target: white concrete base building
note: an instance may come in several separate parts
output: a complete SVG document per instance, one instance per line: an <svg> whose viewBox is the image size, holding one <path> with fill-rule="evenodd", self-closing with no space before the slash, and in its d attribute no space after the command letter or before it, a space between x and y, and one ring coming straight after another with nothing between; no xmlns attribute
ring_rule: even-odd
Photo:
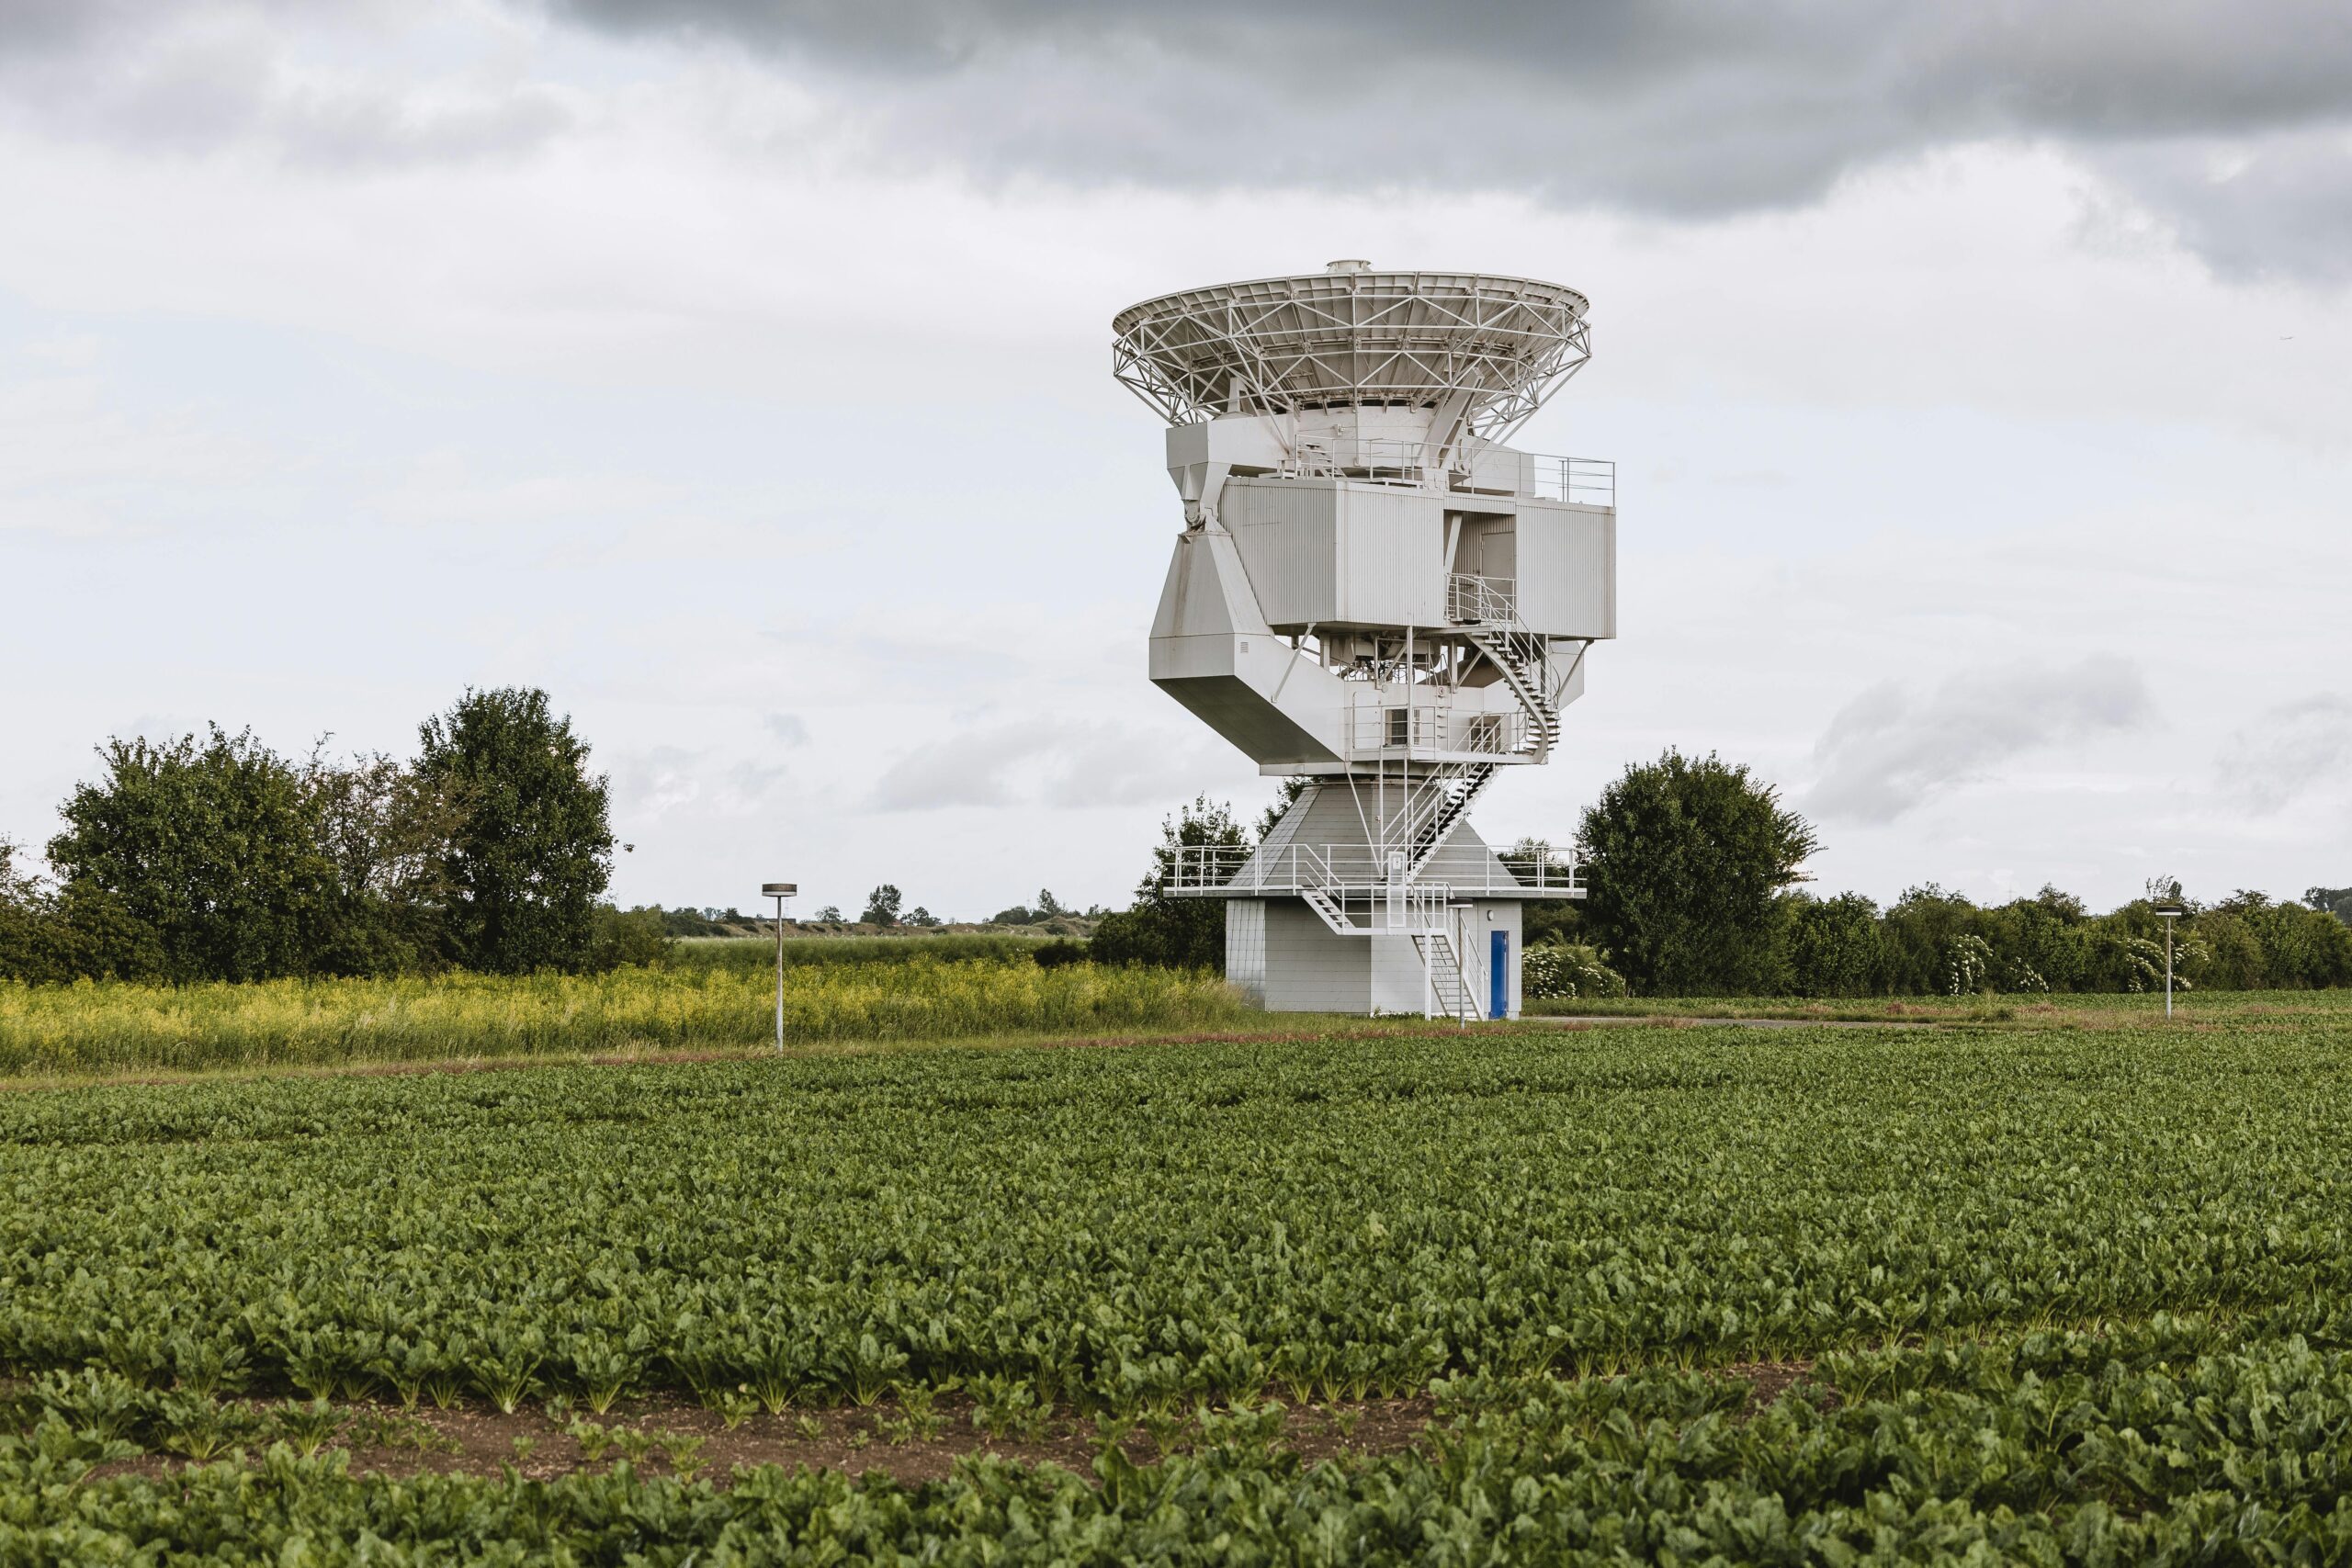
<svg viewBox="0 0 2352 1568"><path fill-rule="evenodd" d="M1520 1011L1521 902L1582 896L1572 862L1534 842L1498 856L1467 825L1467 808L1502 770L1547 761L1593 642L1615 636L1615 495L1611 464L1517 452L1501 442L1589 356L1584 297L1555 284L1482 275L1381 272L1351 261L1319 274L1190 290L1135 306L1115 318L1114 373L1169 419L1168 464L1185 512L1150 639L1151 680L1274 775L1305 781L1297 799L1258 847L1189 849L1179 857L1170 891L1227 902L1227 976L1269 1009L1509 1017Z"/></svg>

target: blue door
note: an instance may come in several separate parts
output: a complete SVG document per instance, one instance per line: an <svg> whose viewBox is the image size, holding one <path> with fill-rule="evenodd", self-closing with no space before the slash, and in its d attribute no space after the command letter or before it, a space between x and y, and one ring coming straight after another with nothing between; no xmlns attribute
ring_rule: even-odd
<svg viewBox="0 0 2352 1568"><path fill-rule="evenodd" d="M1490 932L1490 994L1489 1019L1501 1019L1510 1016L1510 932L1498 930Z"/></svg>

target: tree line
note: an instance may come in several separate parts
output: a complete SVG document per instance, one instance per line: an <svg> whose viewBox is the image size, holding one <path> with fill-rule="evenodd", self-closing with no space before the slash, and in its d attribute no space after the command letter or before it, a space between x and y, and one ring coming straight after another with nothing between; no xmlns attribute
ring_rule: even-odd
<svg viewBox="0 0 2352 1568"><path fill-rule="evenodd" d="M1746 766L1670 750L1654 762L1630 765L1580 817L1577 850L1589 896L1583 901L1530 902L1521 910L1531 976L1561 976L1589 996L1622 987L1663 996L1750 995L1834 997L2155 990L2164 986L2165 929L2156 903L2177 900L2185 909L2173 932L2176 983L2215 989L2312 988L2352 985L2352 889L2312 887L2299 904L2245 890L2211 902L2184 897L2172 878L2153 878L2146 895L2100 915L2055 887L1998 905L1982 905L1928 883L1883 908L1859 893L1821 896L1806 886L1803 865L1821 847L1815 829ZM1104 919L1090 943L1095 961L1221 968L1225 953L1221 902L1171 897L1167 888L1182 848L1243 848L1261 838L1297 790L1296 782L1249 829L1224 804L1201 797L1166 821L1131 909ZM1541 849L1527 843L1501 852L1505 862L1527 870Z"/></svg>
<svg viewBox="0 0 2352 1568"><path fill-rule="evenodd" d="M601 901L612 870L608 781L588 768L589 749L539 689L469 690L451 707L422 723L416 757L288 758L246 732L108 740L96 779L77 786L60 808L65 827L45 846L49 875L32 875L16 846L0 840L0 976L32 981L120 978L175 982L417 973L454 967L497 975L604 967L657 954L663 942L658 916L621 914Z"/></svg>
<svg viewBox="0 0 2352 1568"><path fill-rule="evenodd" d="M467 692L420 726L416 757L287 758L245 732L107 741L98 777L74 789L39 877L0 840L0 977L39 982L116 978L187 982L469 970L503 975L658 961L668 950L663 910L618 911L603 901L614 849L607 780L588 768L589 749L537 688ZM2149 990L2163 985L2165 928L2154 903L2178 901L2174 972L2189 987L2293 988L2352 985L2352 888L2312 887L2299 904L2245 890L2211 902L2185 899L2170 879L2104 915L2056 889L1988 907L1926 884L1883 908L1857 893L1822 897L1804 885L1804 863L1820 848L1815 829L1746 767L1674 752L1629 767L1581 817L1577 842L1589 898L1523 907L1531 987L1555 979L1585 994L1849 996ZM1085 954L1095 962L1220 969L1224 955L1224 904L1172 897L1168 888L1182 848L1242 848L1262 838L1300 787L1295 780L1248 827L1224 804L1200 798L1167 821L1130 908L1100 915ZM886 883L867 897L866 924L922 929L939 923ZM1075 914L1042 888L1034 904L1001 912L1000 923L1064 922ZM1502 855L1523 869L1541 850L1521 844Z"/></svg>
<svg viewBox="0 0 2352 1568"><path fill-rule="evenodd" d="M2152 877L2144 895L2101 915L2056 887L1988 907L1928 883L1909 889L1886 908L1855 892L1822 897L1804 886L1803 863L1820 848L1815 829L1744 766L1668 751L1656 762L1630 767L1583 816L1578 835L1589 897L1559 917L1560 935L1591 942L1635 991L1659 995L1787 995L1822 997L2154 991L2165 985L2166 931L2157 904L2180 904L2172 963L2177 984L2230 989L2312 988L2352 985L2352 929L2329 908L2326 889L2312 888L2301 904L2247 890L2209 903L2184 897L2177 879Z"/></svg>

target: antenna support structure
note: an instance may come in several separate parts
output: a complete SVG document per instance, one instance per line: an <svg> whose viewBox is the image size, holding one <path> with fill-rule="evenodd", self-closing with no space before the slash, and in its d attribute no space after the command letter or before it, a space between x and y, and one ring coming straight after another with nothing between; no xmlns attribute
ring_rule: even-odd
<svg viewBox="0 0 2352 1568"><path fill-rule="evenodd" d="M1521 904L1584 896L1573 855L1529 839L1498 854L1470 828L1467 811L1505 769L1544 763L1560 739L1563 710L1581 694L1589 649L1616 634L1614 464L1523 452L1506 443L1591 355L1587 298L1559 284L1487 274L1385 270L1351 259L1317 273L1188 289L1133 305L1114 318L1113 375L1167 422L1167 465L1183 515L1149 639L1149 679L1272 776L1298 781L1296 796L1258 845L1181 849L1167 890L1225 903L1227 977L1267 1010L1439 1015L1468 1022L1518 1016L1521 1002Z"/></svg>

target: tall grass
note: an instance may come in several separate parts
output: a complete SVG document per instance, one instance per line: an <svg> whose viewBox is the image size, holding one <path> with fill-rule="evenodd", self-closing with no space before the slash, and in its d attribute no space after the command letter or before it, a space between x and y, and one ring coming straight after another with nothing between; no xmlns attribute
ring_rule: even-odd
<svg viewBox="0 0 2352 1568"><path fill-rule="evenodd" d="M954 933L934 935L824 937L787 937L783 945L783 960L786 967L870 964L898 964L919 961L1025 960L1050 938L1001 933ZM777 944L772 937L683 939L673 943L669 963L673 967L693 969L723 968L772 972L777 961Z"/></svg>
<svg viewBox="0 0 2352 1568"><path fill-rule="evenodd" d="M627 969L602 976L476 976L216 984L180 987L110 982L38 987L0 983L0 1075L27 1076L489 1057L756 1044L775 1037L774 974L712 964L672 970ZM792 1043L937 1039L998 1034L1186 1027L1234 1020L1243 1011L1236 993L1215 977L1166 971L947 961L920 955L901 963L791 966L785 975L785 1031Z"/></svg>

